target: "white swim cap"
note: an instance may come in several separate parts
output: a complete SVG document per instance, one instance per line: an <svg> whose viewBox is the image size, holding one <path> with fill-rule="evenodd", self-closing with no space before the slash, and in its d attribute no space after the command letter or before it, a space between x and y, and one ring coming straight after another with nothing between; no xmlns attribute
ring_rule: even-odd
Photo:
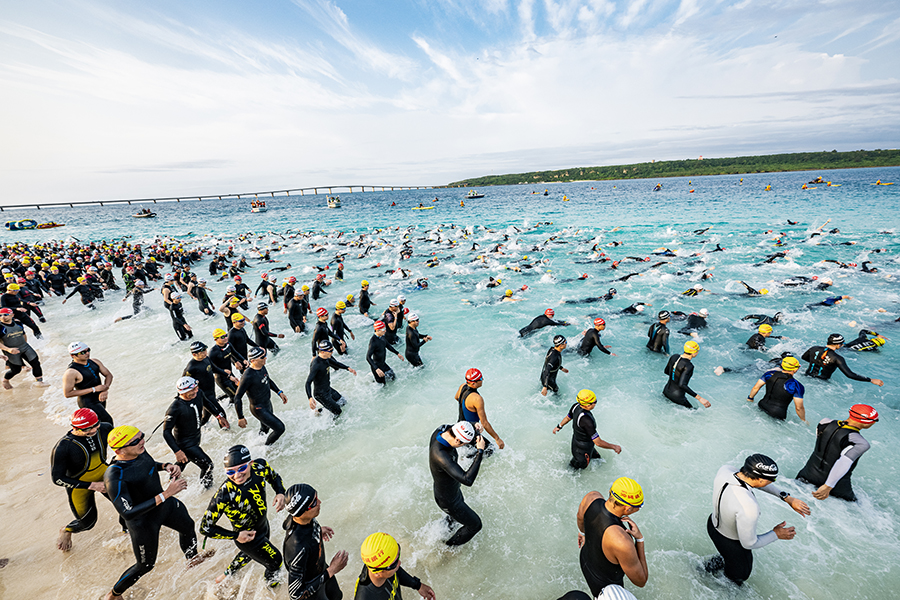
<svg viewBox="0 0 900 600"><path fill-rule="evenodd" d="M612 584L605 587L601 593L597 596L597 600L637 600L633 594L617 584Z"/></svg>

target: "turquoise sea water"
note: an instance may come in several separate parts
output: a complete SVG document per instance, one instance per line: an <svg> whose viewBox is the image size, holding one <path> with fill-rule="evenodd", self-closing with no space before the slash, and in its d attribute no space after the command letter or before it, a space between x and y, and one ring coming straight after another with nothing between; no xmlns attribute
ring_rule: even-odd
<svg viewBox="0 0 900 600"><path fill-rule="evenodd" d="M900 337L898 284L900 168L690 178L652 180L484 188L485 198L458 205L467 190L429 190L343 195L343 209L328 210L324 196L270 199L267 214L249 214L248 200L156 205L157 220L132 219L136 206L5 212L4 218L67 222L65 229L3 233L4 240L36 241L71 236L84 241L131 236L134 242L169 236L208 248L233 246L249 258L256 247L284 247L274 257L303 283L338 252L347 251L344 283L335 282L318 305L330 308L366 278L380 311L400 292L421 318L420 330L435 338L423 348L424 370L389 359L399 378L384 389L374 383L364 358L372 321L350 310L346 321L358 335L345 362L359 370L358 377L338 372L331 381L350 401L339 421L311 415L303 390L309 358L309 337L291 334L280 308L269 313L273 331L289 334L267 368L291 400L275 408L288 430L276 446L265 450L255 428L206 431L203 446L216 462L228 446L242 442L280 471L287 485L304 481L316 486L324 503L320 521L337 531L326 552L348 549L352 561L338 577L347 598L361 566L358 546L371 531L388 531L402 542L405 568L433 586L439 598L557 598L570 589L587 589L578 566L575 515L581 496L626 474L643 484L647 504L635 517L646 537L650 580L643 590L627 585L640 598L889 598L900 585L898 538L898 345ZM118 423L130 422L149 432L162 418L189 353L186 343L178 342L156 292L148 295L149 314L113 325L113 318L131 312L116 291L95 311L85 312L78 302L47 301L47 339L35 342L52 385L42 397L42 406L60 437L75 403L62 397L60 380L67 361L64 344L79 338L117 375L109 406ZM810 488L791 481L814 447L814 426L805 427L791 410L786 422L774 421L743 400L771 357L787 349L798 354L837 331L851 340L861 328L875 329L891 340L876 354L842 353L854 371L886 381L883 388L835 375L828 383L805 378L807 419L844 418L849 405L862 401L878 408L882 420L865 434L873 445L852 476L860 502L813 501ZM753 577L739 591L696 570L714 550L705 532L714 474L723 463L738 465L752 451L771 455L783 469L779 484L810 504L814 513L806 520L762 493L760 532L784 520L798 528L797 538L756 551ZM464 548L449 550L440 542L449 535L432 497L427 460L428 435L440 424L456 421L454 394L468 367L482 369L488 416L508 447L486 459L475 485L463 493L486 527ZM660 309L690 311L711 311L691 385L714 406L691 412L662 398L665 358L644 349L650 318ZM100 501L104 518L93 532L76 536L79 549L59 571L60 597L100 595L131 562L130 552L110 552L101 543L116 532L111 507ZM174 538L166 535L157 569L138 583L143 598L215 598L210 582L236 552L229 542L209 541L220 550L216 560L174 578L178 554ZM598 393L597 421L601 437L624 447L620 456L601 450L604 460L577 474L567 467L571 429L550 433L585 386ZM566 357L558 396L540 397L539 372L552 336L563 332L574 346L595 315L608 320L603 339L618 356ZM751 332L746 313L786 314L767 354L744 349ZM516 331L549 307L570 324L520 339ZM266 598L259 566L243 570L232 598ZM211 494L202 490L191 465L189 489L181 495L198 521ZM835 284L827 293L777 284L795 275L831 277ZM595 242L612 258L651 257L650 263L581 264ZM222 318L203 320L191 301L187 321L207 344ZM379 244L364 259L355 258L360 249L336 245L362 234ZM600 295L615 286L620 294L610 303L565 305L564 300ZM714 269L700 298L681 297L704 269ZM809 310L804 305L841 293L854 297L838 307ZM88 578L75 576L80 562L97 558L96 552L109 559ZM508 269L525 256L547 259L544 268L519 273ZM158 432L146 448L160 461L172 458ZM60 526L69 518L62 489L43 490L59 507ZM503 289L525 286L521 303L497 304ZM822 259L877 266L878 274L838 268ZM245 279L253 289L269 266L252 261ZM409 227L415 256L400 263L398 250ZM772 292L761 298L743 297L739 279ZM677 252L668 265L649 270L662 246ZM639 316L617 314L636 300L654 305ZM810 239L809 233L827 220L841 232ZM841 186L799 189L817 174ZM789 250L788 260L752 267L778 250ZM414 273L407 281L383 273L400 265ZM711 370L719 364L748 370L716 377ZM220 299L228 282L209 281L213 299ZM503 278L503 288L484 289L488 276ZM418 276L429 277L428 291L412 290ZM233 236L248 231L263 237L240 243ZM672 351L689 338L672 333ZM613 279L638 270L643 274L621 283ZM423 265L432 254L442 261L435 269ZM786 246L774 247L775 234L783 232ZM310 241L326 245L322 253L311 252ZM207 278L207 260L194 269ZM312 238L291 237L297 232L316 232ZM874 187L876 178L899 185ZM412 211L421 201L435 210ZM705 255L718 243L728 250ZM502 242L503 255L488 252Z"/></svg>

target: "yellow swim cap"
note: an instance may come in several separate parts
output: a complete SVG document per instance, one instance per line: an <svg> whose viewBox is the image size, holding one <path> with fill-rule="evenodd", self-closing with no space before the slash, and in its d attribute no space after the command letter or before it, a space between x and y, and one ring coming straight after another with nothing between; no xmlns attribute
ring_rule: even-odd
<svg viewBox="0 0 900 600"><path fill-rule="evenodd" d="M304 284L304 285L301 286L301 291L309 291L309 286Z"/></svg>
<svg viewBox="0 0 900 600"><path fill-rule="evenodd" d="M20 290L20 286L18 284L14 283L10 283L7 287L7 291L16 291Z"/></svg>
<svg viewBox="0 0 900 600"><path fill-rule="evenodd" d="M338 310L342 310L346 309L346 303L343 301L338 301L334 307Z"/></svg>
<svg viewBox="0 0 900 600"><path fill-rule="evenodd" d="M348 294L346 298L346 299L348 302L352 302L354 299L354 295L352 294Z"/></svg>
<svg viewBox="0 0 900 600"><path fill-rule="evenodd" d="M108 445L114 449L119 449L127 445L131 442L133 438L139 434L140 430L136 427L129 425L122 425L111 430L108 436Z"/></svg>
<svg viewBox="0 0 900 600"><path fill-rule="evenodd" d="M511 297L513 293L511 289L507 289L505 293L506 298L507 297Z"/></svg>
<svg viewBox="0 0 900 600"><path fill-rule="evenodd" d="M229 306L232 307L236 306L241 303L240 302L240 298L237 297L233 297L229 302Z"/></svg>
<svg viewBox="0 0 900 600"><path fill-rule="evenodd" d="M621 477L612 483L610 490L610 494L613 498L621 503L634 507L641 507L644 502L644 496L641 486L635 481L627 477Z"/></svg>
<svg viewBox="0 0 900 600"><path fill-rule="evenodd" d="M763 288L759 290L759 292L761 295L765 295L769 293L769 290L765 288Z"/></svg>
<svg viewBox="0 0 900 600"><path fill-rule="evenodd" d="M361 287L365 287L369 286L369 282L366 280L362 280L361 285Z"/></svg>
<svg viewBox="0 0 900 600"><path fill-rule="evenodd" d="M689 354L697 354L700 348L698 343L695 341L687 341L683 347L684 353Z"/></svg>
<svg viewBox="0 0 900 600"><path fill-rule="evenodd" d="M771 333L773 330L772 326L767 324L763 324L759 326L758 331L761 334Z"/></svg>
<svg viewBox="0 0 900 600"><path fill-rule="evenodd" d="M596 396L594 392L588 389L581 389L578 393L576 398L578 402L582 407L586 407L596 403Z"/></svg>
<svg viewBox="0 0 900 600"><path fill-rule="evenodd" d="M498 278L496 281L498 284L502 284L502 280Z"/></svg>
<svg viewBox="0 0 900 600"><path fill-rule="evenodd" d="M886 339L879 335L880 336L873 337L871 341L875 343L878 346L882 346L886 343Z"/></svg>
<svg viewBox="0 0 900 600"><path fill-rule="evenodd" d="M245 317L239 313L235 313L230 316L233 323L236 323L245 320Z"/></svg>
<svg viewBox="0 0 900 600"><path fill-rule="evenodd" d="M789 356L784 358L781 362L781 368L786 371L797 371L800 367L800 362L795 357Z"/></svg>
<svg viewBox="0 0 900 600"><path fill-rule="evenodd" d="M217 328L213 331L213 335L214 339L222 338L223 337L227 337L227 332L221 328Z"/></svg>
<svg viewBox="0 0 900 600"><path fill-rule="evenodd" d="M386 570L390 567L399 559L400 553L400 547L397 541L388 534L379 532L372 534L366 538L361 547L361 557L364 563L368 568L378 571Z"/></svg>

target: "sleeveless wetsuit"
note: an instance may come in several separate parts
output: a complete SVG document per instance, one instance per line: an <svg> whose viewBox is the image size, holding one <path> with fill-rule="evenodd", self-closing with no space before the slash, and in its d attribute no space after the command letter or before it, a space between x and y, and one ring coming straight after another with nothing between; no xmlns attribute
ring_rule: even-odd
<svg viewBox="0 0 900 600"><path fill-rule="evenodd" d="M812 347L805 352L801 358L810 363L806 375L822 379L830 379L835 370L840 369L843 374L849 378L857 381L870 382L870 378L859 375L850 370L846 363L844 358L831 349L826 347Z"/></svg>
<svg viewBox="0 0 900 600"><path fill-rule="evenodd" d="M589 506L584 514L584 522L585 542L580 552L580 561L581 569L593 596L599 595L605 586L612 584L623 585L624 581L624 571L620 565L611 563L606 557L602 548L602 540L607 528L616 526L624 529L621 519L606 510L604 498L597 498Z"/></svg>
<svg viewBox="0 0 900 600"><path fill-rule="evenodd" d="M600 438L596 428L596 421L591 411L586 411L577 401L570 409L567 415L571 420L573 425L573 435L571 445L572 458L569 465L576 469L583 469L587 467L591 459L600 457L593 440Z"/></svg>
<svg viewBox="0 0 900 600"><path fill-rule="evenodd" d="M817 427L817 437L815 449L804 467L797 475L797 479L818 486L826 484L833 488L830 495L849 501L857 501L851 485L851 475L857 464L859 459L870 447L868 441L864 439L857 429L851 427L844 421L823 419ZM835 467L840 460L843 464Z"/></svg>
<svg viewBox="0 0 900 600"><path fill-rule="evenodd" d="M664 396L675 403L688 408L694 408L686 398L686 393L696 398L697 394L688 385L693 373L693 366L692 362L680 355L673 355L669 359L663 372L669 376L663 391Z"/></svg>
<svg viewBox="0 0 900 600"><path fill-rule="evenodd" d="M85 366L73 361L67 367L73 369L80 373L82 380L74 385L74 390L83 390L102 385L99 367L93 360L89 360ZM100 391L76 397L77 405L81 408L88 408L94 411L97 415L101 422L106 422L114 425L113 419L106 410L106 401L100 402L99 397Z"/></svg>
<svg viewBox="0 0 900 600"><path fill-rule="evenodd" d="M467 421L474 424L480 422L477 412L469 410L466 404L466 400L469 395L474 392L477 393L476 389L472 388L465 384L463 384L457 394L457 400L459 404L459 410L458 421Z"/></svg>

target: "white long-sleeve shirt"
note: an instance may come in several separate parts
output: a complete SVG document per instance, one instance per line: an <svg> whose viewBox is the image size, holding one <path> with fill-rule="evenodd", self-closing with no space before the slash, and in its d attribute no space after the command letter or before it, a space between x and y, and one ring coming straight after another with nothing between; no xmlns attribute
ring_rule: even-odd
<svg viewBox="0 0 900 600"><path fill-rule="evenodd" d="M729 539L739 541L745 549L756 549L761 548L777 540L777 535L773 529L759 536L756 532L760 511L752 488L738 479L735 474L740 470L732 466L726 465L719 469L715 478L713 489L713 505L712 522L717 531ZM779 498L781 490L770 484L762 488L756 488Z"/></svg>

